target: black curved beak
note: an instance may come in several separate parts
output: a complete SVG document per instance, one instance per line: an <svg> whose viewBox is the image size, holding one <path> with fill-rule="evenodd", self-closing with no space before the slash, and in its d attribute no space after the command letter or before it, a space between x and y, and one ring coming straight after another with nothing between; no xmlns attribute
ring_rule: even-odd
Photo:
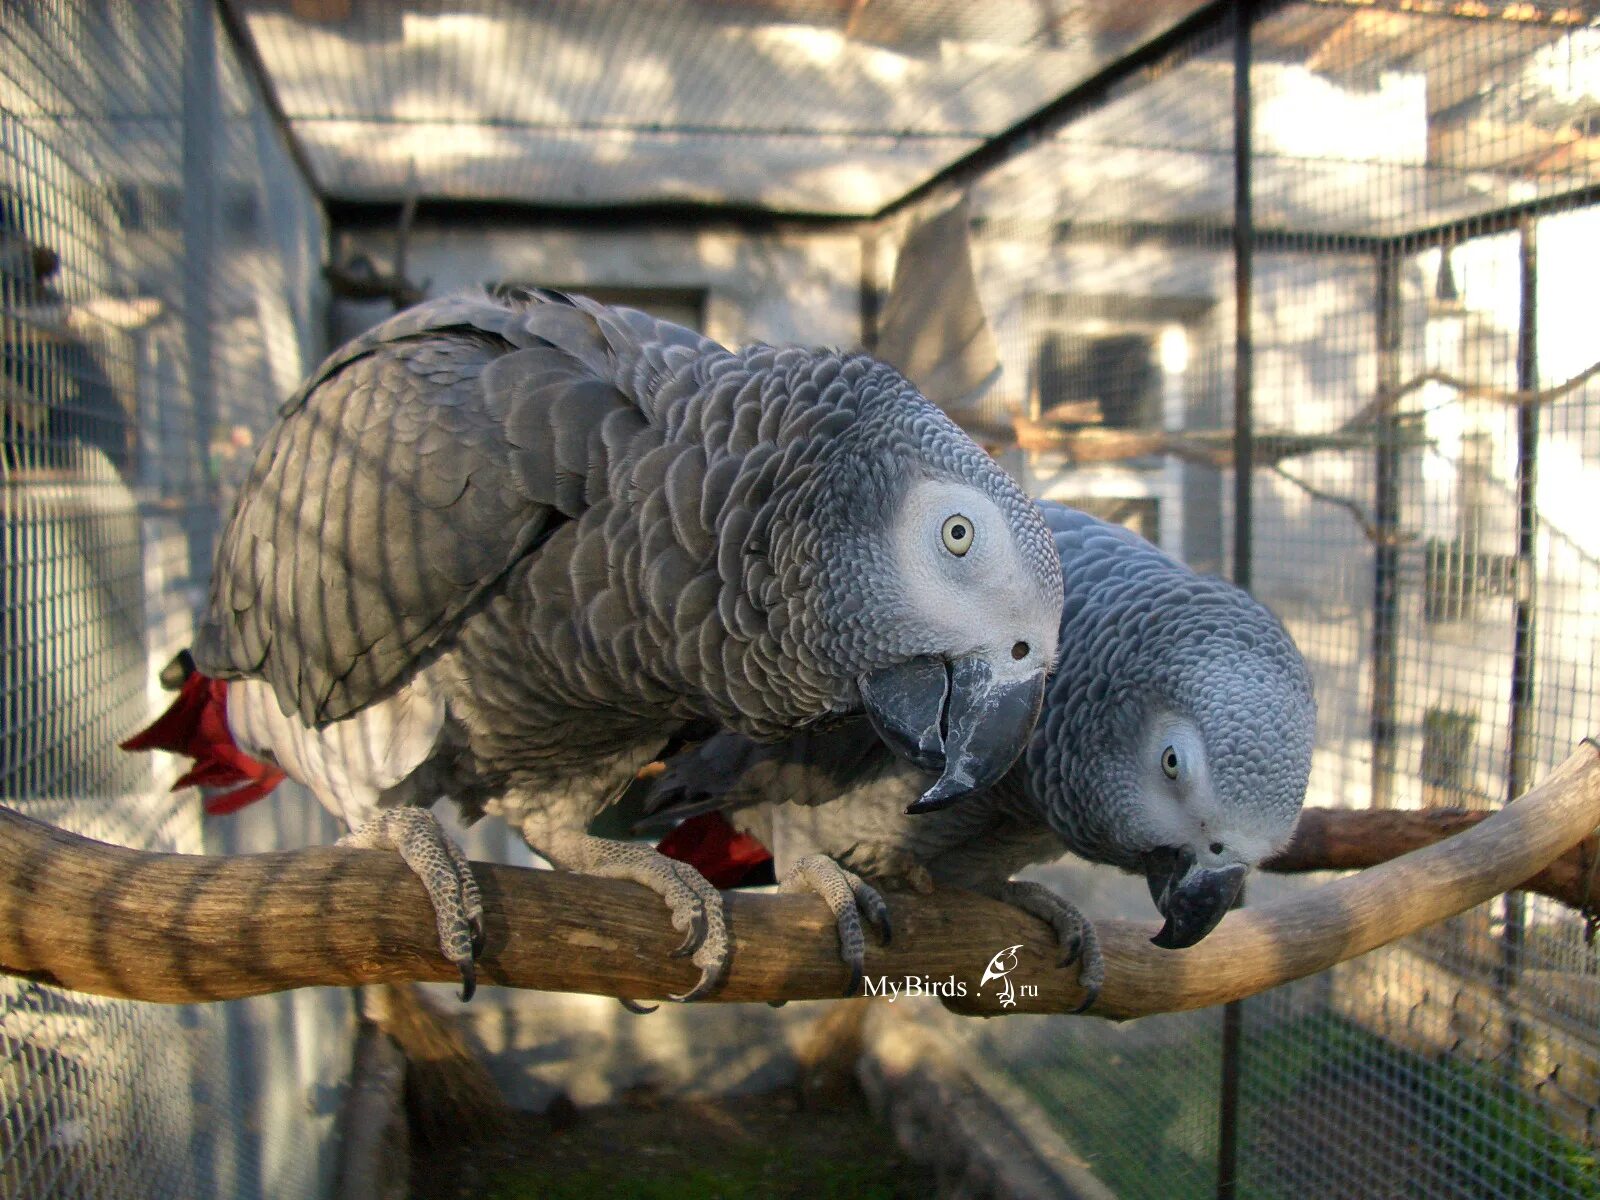
<svg viewBox="0 0 1600 1200"><path fill-rule="evenodd" d="M1191 947L1209 934L1233 906L1240 893L1248 868L1240 863L1221 868L1202 868L1197 865L1193 852L1187 849L1164 848L1145 856L1146 876L1152 898L1166 922L1151 942L1167 950Z"/></svg>
<svg viewBox="0 0 1600 1200"><path fill-rule="evenodd" d="M895 753L921 769L932 772L941 772L945 765L943 725L950 684L948 668L942 659L922 657L862 676L858 682L867 715L878 735Z"/></svg>
<svg viewBox="0 0 1600 1200"><path fill-rule="evenodd" d="M897 753L924 770L941 773L939 779L905 811L915 813L934 811L993 784L1012 766L1026 744L1039 715L1045 688L1044 670L1017 682L997 683L987 659L974 655L949 662L927 656L864 676L859 682L868 715L880 737Z"/></svg>

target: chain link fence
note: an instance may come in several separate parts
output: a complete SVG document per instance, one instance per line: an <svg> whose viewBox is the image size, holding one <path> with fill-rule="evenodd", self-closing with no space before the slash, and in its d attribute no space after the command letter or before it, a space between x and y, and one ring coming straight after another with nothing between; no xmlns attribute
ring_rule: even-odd
<svg viewBox="0 0 1600 1200"><path fill-rule="evenodd" d="M322 214L210 5L59 2L0 9L0 508L4 569L0 803L99 839L149 849L199 853L332 840L314 805L284 804L203 830L194 793L168 794L177 764L115 748L162 702L153 674L189 638L194 601L207 584L211 539L256 435L321 350ZM0 1194L19 1197L283 1197L324 1194L332 1178L335 1118L350 1062L351 1019L347 994L331 992L195 1007L137 1005L0 981Z"/></svg>

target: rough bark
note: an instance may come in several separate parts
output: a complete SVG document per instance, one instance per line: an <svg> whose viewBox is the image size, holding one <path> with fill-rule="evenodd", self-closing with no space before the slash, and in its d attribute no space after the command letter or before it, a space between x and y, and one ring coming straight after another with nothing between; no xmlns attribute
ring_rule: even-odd
<svg viewBox="0 0 1600 1200"><path fill-rule="evenodd" d="M432 913L420 884L395 854L332 847L228 858L147 853L93 842L0 808L0 970L77 990L162 1002L222 999L306 986L453 979L456 971L437 951ZM1458 835L1290 898L1231 914L1207 940L1186 951L1165 951L1150 945L1155 923L1101 921L1108 980L1093 1013L1119 1019L1222 1003L1321 970L1482 902L1538 873L1600 825L1600 753L1587 741L1546 783ZM479 970L484 983L637 998L657 997L693 984L696 969L669 955L678 940L658 899L636 884L478 863L485 903L487 945ZM1057 968L1053 937L1041 922L1003 904L963 893L890 897L896 935L890 947L868 947L869 978L930 980L957 992L950 1006L973 1013L1071 1012L1082 1000L1074 968ZM715 999L730 1002L839 996L846 981L831 917L819 899L802 896L729 893L726 898L735 947L729 976ZM1016 1006L1003 1009L995 982L979 990L983 971L998 950L1017 945Z"/></svg>
<svg viewBox="0 0 1600 1200"><path fill-rule="evenodd" d="M1335 870L1356 870L1376 865L1468 830L1490 816L1491 810L1471 810L1455 807L1438 807L1415 810L1364 810L1308 808L1303 813L1290 844L1281 853L1263 862L1262 869L1273 873L1301 873ZM1542 894L1587 914L1600 908L1600 838L1588 837L1520 884L1518 889Z"/></svg>

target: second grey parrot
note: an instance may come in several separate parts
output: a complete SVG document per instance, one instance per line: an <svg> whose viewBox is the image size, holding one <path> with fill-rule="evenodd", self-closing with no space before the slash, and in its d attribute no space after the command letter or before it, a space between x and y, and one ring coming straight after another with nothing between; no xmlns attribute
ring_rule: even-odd
<svg viewBox="0 0 1600 1200"><path fill-rule="evenodd" d="M585 827L671 739L713 725L765 740L862 712L889 746L936 773L918 803L934 810L1000 777L1032 731L1055 648L1061 579L1049 531L1014 483L895 370L864 355L756 345L734 354L701 335L635 311L533 289L435 300L398 315L334 353L287 404L263 444L223 537L193 659L204 679L226 682L226 729L243 749L303 782L353 830L347 843L397 849L429 886L443 946L470 988L481 905L469 869L426 808L447 795L469 816L500 814L558 868L636 880L664 897L702 978L681 1000L704 995L721 976L728 948L719 895L697 872L644 846L589 836ZM203 742L215 686L186 686L192 709L167 723ZM226 773L203 762L192 777L212 782ZM247 769L258 793L275 776Z"/></svg>
<svg viewBox="0 0 1600 1200"><path fill-rule="evenodd" d="M1184 948L1204 938L1232 905L1250 868L1288 841L1303 803L1316 731L1311 677L1290 636L1270 610L1230 583L1197 574L1135 534L1059 504L1042 503L1061 560L1060 662L1047 690L1042 717L1020 760L995 786L949 810L919 816L906 811L928 782L924 772L885 753L862 722L761 746L726 731L671 760L653 786L648 808L687 817L717 811L771 851L783 887L818 890L834 909L853 986L860 980L864 947L860 916L887 932L887 909L868 879L963 888L1006 900L1052 923L1072 959L1082 953L1081 978L1092 997L1104 976L1092 927L1072 905L1038 884L1011 880L1015 871L1068 853L1144 875L1165 924L1154 940L1164 948ZM714 875L717 839L680 839L686 859Z"/></svg>

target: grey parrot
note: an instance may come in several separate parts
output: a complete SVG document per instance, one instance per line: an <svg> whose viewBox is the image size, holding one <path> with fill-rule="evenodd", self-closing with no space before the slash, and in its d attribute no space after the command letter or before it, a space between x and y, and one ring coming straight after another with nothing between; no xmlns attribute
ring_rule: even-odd
<svg viewBox="0 0 1600 1200"><path fill-rule="evenodd" d="M1068 853L1144 875L1165 923L1153 941L1165 948L1190 947L1212 930L1237 897L1248 870L1287 842L1298 817L1308 780L1316 726L1310 673L1286 630L1266 607L1227 582L1197 574L1133 533L1056 503L1040 504L1061 560L1060 659L1038 725L1018 763L989 790L947 810L920 816L905 811L927 785L926 773L885 753L863 722L812 731L766 746L725 731L668 761L645 803L660 819L673 814L702 822L722 813L737 831L767 846L783 888L817 890L834 910L853 990L860 982L864 947L861 916L887 937L887 907L868 880L965 888L1009 902L1051 923L1092 1000L1104 977L1093 927L1074 906L1039 884L1011 880L1015 871ZM661 846L716 875L728 841L698 829L692 837L668 837Z"/></svg>
<svg viewBox="0 0 1600 1200"><path fill-rule="evenodd" d="M862 354L756 345L735 353L689 330L631 311L539 289L434 300L399 314L333 353L289 401L264 441L220 543L209 601L192 652L201 680L187 714L163 720L193 736L142 741L202 755L219 682L231 739L186 778L218 783L241 750L259 762L235 775L257 796L283 772L307 785L351 830L344 843L398 850L429 888L442 946L471 993L482 906L465 859L427 809L448 795L468 818L498 813L557 868L638 881L663 896L701 978L680 1000L702 997L718 982L729 950L720 897L699 873L642 845L588 836L587 825L670 740L718 726L763 741L863 711L885 744L937 774L917 802L934 810L994 781L1012 764L1033 727L1055 651L1061 579L1049 530L1011 479L893 368Z"/></svg>

